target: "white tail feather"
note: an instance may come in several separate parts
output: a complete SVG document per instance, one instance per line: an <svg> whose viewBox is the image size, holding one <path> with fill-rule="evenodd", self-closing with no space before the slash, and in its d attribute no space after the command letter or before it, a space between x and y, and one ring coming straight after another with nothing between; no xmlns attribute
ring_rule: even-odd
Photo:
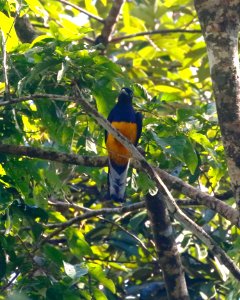
<svg viewBox="0 0 240 300"><path fill-rule="evenodd" d="M124 199L125 192L126 188L127 174L128 174L129 162L128 163L126 166L126 168L120 174L115 170L113 164L112 166L111 162L109 158L109 178L108 176L109 184L109 193L111 198L119 199L119 200L123 201Z"/></svg>

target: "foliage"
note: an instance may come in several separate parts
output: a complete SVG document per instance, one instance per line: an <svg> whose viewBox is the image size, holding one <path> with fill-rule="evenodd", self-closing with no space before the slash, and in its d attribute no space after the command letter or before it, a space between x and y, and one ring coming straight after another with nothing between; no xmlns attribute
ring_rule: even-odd
<svg viewBox="0 0 240 300"><path fill-rule="evenodd" d="M104 54L102 46L92 43L101 32L102 24L75 9L58 1L24 1L10 0L0 3L0 27L8 55L8 74L11 94L22 97L33 93L65 95L72 96L72 83L76 81L85 97L106 117L113 105L119 90L122 86L131 86L134 91L136 108L144 114L144 126L141 142L148 161L170 172L177 169L181 170L179 176L185 181L213 194L224 193L230 189L215 107L212 97L205 46L201 33L176 32L165 34L156 34L127 38L123 36L145 31L178 29L195 30L200 29L192 1L169 0L165 1L143 0L127 1L124 5L121 16L114 30L113 37L122 39L110 42ZM165 295L160 284L163 280L158 264L145 210L120 215L114 214L99 218L90 218L73 225L51 239L42 243L53 231L53 227L81 213L74 207L63 208L53 204L55 200L95 209L105 207L104 198L107 180L106 169L79 167L39 160L0 154L1 231L0 242L0 253L1 299L56 299L60 300L91 299L109 300L122 299L130 295L135 299L164 299ZM0 134L2 143L40 147L84 155L105 155L104 132L81 108L72 102L51 101L44 96L40 99L0 107ZM175 222L176 237L183 260L191 299L236 299L239 285L229 276L228 272L198 239ZM199 224L203 226L232 258L238 260L239 230L208 209L196 206L185 208L185 212ZM139 202L152 186L146 176L132 170L127 191L129 203ZM30 43L20 43L13 25L18 14L22 16L27 14L39 35ZM102 18L106 18L113 1L72 1L71 2ZM0 74L0 92L3 97L5 89L5 79ZM174 197L184 201L183 196L175 191ZM11 289L6 288L9 280L13 280ZM1 60L1 70L5 66Z"/></svg>

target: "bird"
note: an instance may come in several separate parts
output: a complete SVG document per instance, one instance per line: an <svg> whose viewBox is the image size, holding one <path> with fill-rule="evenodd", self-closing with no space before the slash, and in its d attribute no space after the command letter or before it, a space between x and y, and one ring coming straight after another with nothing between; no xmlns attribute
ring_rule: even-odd
<svg viewBox="0 0 240 300"><path fill-rule="evenodd" d="M128 171L131 154L113 135L105 131L105 140L106 146L108 153L108 198L116 202L120 202L120 203L125 201L125 195L127 175ZM135 112L132 103L133 96L133 92L130 88L124 87L120 91L117 102L109 114L108 119L112 126L118 130L131 142L136 146L137 146L142 130L142 114L139 112Z"/></svg>

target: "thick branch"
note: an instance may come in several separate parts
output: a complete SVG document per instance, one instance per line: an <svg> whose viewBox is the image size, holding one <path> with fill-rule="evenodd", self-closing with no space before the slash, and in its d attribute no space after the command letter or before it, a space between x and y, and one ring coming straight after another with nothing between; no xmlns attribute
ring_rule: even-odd
<svg viewBox="0 0 240 300"><path fill-rule="evenodd" d="M174 239L173 234L173 230L168 213L166 207L162 198L165 197L159 191L156 196L152 196L148 195L146 198L146 203L148 212L152 225L152 229L156 248L160 265L163 272L165 284L168 296L168 299L178 300L183 299L189 299L188 292L185 280L183 267L181 263L181 259L179 253L177 249L177 245Z"/></svg>
<svg viewBox="0 0 240 300"><path fill-rule="evenodd" d="M93 14L78 6L72 3L65 0L57 0L62 3L70 6L81 12L85 14L91 18L96 20L102 23L104 23L104 20L101 18Z"/></svg>
<svg viewBox="0 0 240 300"><path fill-rule="evenodd" d="M209 195L190 185L184 182L179 178L171 175L164 171L158 168L155 169L168 187L170 189L174 189L180 192L195 201L200 205L204 204L204 205L218 213L224 217L228 220L234 225L240 227L239 212L230 206L214 197ZM11 145L7 144L0 144L0 153L9 154L19 156L25 156L33 158L44 159L52 161L56 161L62 163L67 163L77 165L87 166L92 167L102 167L107 166L107 157L100 156L82 156L78 155L59 152L48 149L43 149L24 146ZM133 167L141 171L145 171L144 170L139 162L133 159L132 163Z"/></svg>
<svg viewBox="0 0 240 300"><path fill-rule="evenodd" d="M162 34L162 35L174 33L185 33L194 34L196 33L201 34L201 30L195 30L177 29L167 29L163 30L157 30L142 32L137 33L124 36L112 38L109 42L114 43L118 42L122 40L129 39L137 37L153 35L158 34Z"/></svg>
<svg viewBox="0 0 240 300"><path fill-rule="evenodd" d="M121 9L122 5L124 4L125 0L115 0L114 2L113 0L113 5L111 9L107 18L105 19L103 28L100 36L102 41L104 45L107 45L111 37L111 35L117 22Z"/></svg>

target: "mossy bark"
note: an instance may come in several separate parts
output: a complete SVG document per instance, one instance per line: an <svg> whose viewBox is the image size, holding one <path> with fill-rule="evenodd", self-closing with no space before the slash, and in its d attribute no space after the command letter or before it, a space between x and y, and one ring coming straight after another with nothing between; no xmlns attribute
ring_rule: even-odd
<svg viewBox="0 0 240 300"><path fill-rule="evenodd" d="M228 168L232 186L238 206L240 206L239 196L240 194L240 83L239 78L240 72L239 68L238 47L239 18L240 14L240 0L195 0L195 5L206 43L208 53L210 69L217 109L219 123L222 135L223 144L225 149L227 160Z"/></svg>

